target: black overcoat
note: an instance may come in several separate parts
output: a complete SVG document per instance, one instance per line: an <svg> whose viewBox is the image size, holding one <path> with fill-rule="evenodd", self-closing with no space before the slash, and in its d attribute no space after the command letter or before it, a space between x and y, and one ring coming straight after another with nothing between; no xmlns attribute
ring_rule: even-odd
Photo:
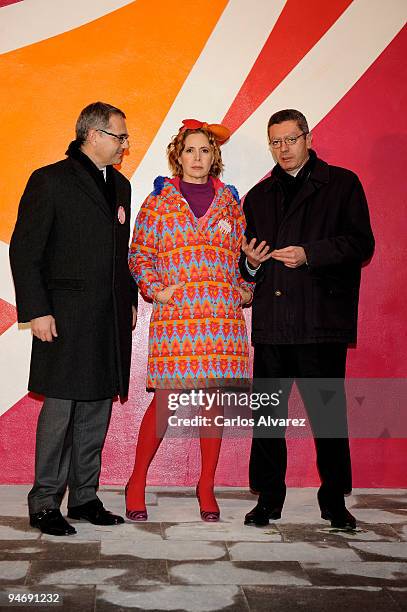
<svg viewBox="0 0 407 612"><path fill-rule="evenodd" d="M293 269L271 258L261 266L255 277L256 283L253 302L252 325L252 343L293 344L328 342L356 343L358 302L362 263L373 255L374 242L365 195L358 177L351 171L330 165L316 158L300 189L284 214L283 200L284 192L277 173L272 172L271 176L254 186L247 194L244 204L247 226L246 234L249 241L254 236L260 241L265 240L272 250L292 246L304 246L308 264ZM239 263L242 274L247 280L251 278L246 269L244 253Z"/></svg>
<svg viewBox="0 0 407 612"><path fill-rule="evenodd" d="M116 198L113 210L91 175L76 159L69 158L38 170L31 175L20 203L17 222L10 244L10 258L16 293L18 320L24 323L34 318L50 314L55 317L58 337L49 343L33 338L29 384L29 390L49 397L77 400L94 400L112 397L119 393L123 397L127 396L130 371L132 304L137 304L137 289L128 271L128 245L130 226L130 183L119 171L113 170Z"/></svg>

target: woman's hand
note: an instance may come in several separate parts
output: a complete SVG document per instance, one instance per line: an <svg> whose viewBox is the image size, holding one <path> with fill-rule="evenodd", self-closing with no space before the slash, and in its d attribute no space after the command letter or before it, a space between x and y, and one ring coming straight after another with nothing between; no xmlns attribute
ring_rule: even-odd
<svg viewBox="0 0 407 612"><path fill-rule="evenodd" d="M241 305L244 305L250 302L252 298L252 294L249 290L245 289L242 287L238 287L239 292L241 296Z"/></svg>
<svg viewBox="0 0 407 612"><path fill-rule="evenodd" d="M177 284L170 285L161 290L157 292L154 296L155 301L156 301L162 304L167 304L168 302L171 298L173 294L177 289L181 288L185 285L185 281L182 282Z"/></svg>

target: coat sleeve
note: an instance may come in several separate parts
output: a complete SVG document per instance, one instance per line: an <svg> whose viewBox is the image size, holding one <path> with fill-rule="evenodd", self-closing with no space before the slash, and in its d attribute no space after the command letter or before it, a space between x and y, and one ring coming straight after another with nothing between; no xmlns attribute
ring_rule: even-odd
<svg viewBox="0 0 407 612"><path fill-rule="evenodd" d="M251 277L247 271L248 277L242 275L240 267L241 254L244 254L241 250L241 245L246 226L245 217L242 210L242 213L238 219L236 223L238 242L238 246L236 254L235 265L235 272L238 285L247 290L251 292L253 298L253 294L255 283L255 278Z"/></svg>
<svg viewBox="0 0 407 612"><path fill-rule="evenodd" d="M134 230L129 255L129 266L131 273L139 288L142 294L149 299L153 299L156 292L164 288L165 285L161 282L157 268L158 242L160 218L157 208L158 200L156 196L150 195L143 204L136 218Z"/></svg>
<svg viewBox="0 0 407 612"><path fill-rule="evenodd" d="M245 230L244 234L249 243L253 238L257 238L250 199L250 193L248 193L244 200L243 208L245 219ZM238 263L241 276L249 283L258 283L264 278L264 268L261 264L259 268L252 276L248 271L246 265L246 254L241 250Z"/></svg>
<svg viewBox="0 0 407 612"><path fill-rule="evenodd" d="M349 194L344 195L339 226L341 231L335 236L301 244L305 251L308 265L311 271L330 266L359 263L360 265L373 255L375 242L371 227L368 206L363 188L358 178L354 175Z"/></svg>
<svg viewBox="0 0 407 612"><path fill-rule="evenodd" d="M128 269L129 281L130 293L130 297L132 305L137 309L138 307L138 287L132 274L129 267ZM127 184L129 208L129 217L130 219L131 193L131 185L129 181L125 178ZM122 175L120 175L123 179Z"/></svg>
<svg viewBox="0 0 407 612"><path fill-rule="evenodd" d="M37 170L30 177L20 202L17 221L10 243L10 262L15 287L18 322L27 322L38 317L52 314L52 310L47 289L42 272L44 266L47 243L51 233L54 217L54 202L49 192L46 177L41 170Z"/></svg>
<svg viewBox="0 0 407 612"><path fill-rule="evenodd" d="M133 276L129 268L130 281L129 279L131 298L131 302L133 306L137 309L138 307L138 287Z"/></svg>

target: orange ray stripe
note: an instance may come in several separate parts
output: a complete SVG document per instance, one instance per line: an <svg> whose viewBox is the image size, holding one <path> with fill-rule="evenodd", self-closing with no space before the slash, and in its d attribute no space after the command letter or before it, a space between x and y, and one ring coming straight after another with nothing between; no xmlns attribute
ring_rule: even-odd
<svg viewBox="0 0 407 612"><path fill-rule="evenodd" d="M180 0L170 8L166 0L139 0L131 4L77 29L1 56L0 67L2 78L0 107L2 130L8 144L0 149L0 164L7 181L2 181L0 187L0 239L8 243L12 231L19 199L29 174L35 168L61 159L74 132L74 125L79 111L91 101L102 100L123 108L128 117L128 125L132 140L131 154L124 160L123 171L127 176L131 176L148 148L184 81L196 61L228 1L212 0L209 4L194 0Z"/></svg>

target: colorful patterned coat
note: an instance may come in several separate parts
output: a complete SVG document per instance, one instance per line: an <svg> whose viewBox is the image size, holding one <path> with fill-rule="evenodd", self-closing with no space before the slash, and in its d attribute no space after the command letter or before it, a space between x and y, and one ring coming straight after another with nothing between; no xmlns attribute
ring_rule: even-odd
<svg viewBox="0 0 407 612"><path fill-rule="evenodd" d="M248 378L248 339L238 286L252 290L253 286L242 279L238 267L241 241L245 227L244 216L235 187L224 185L219 179L212 179L216 195L204 218L197 219L179 190L179 179L157 178L154 182L154 190L143 203L136 220L129 258L130 269L144 297L152 299L155 293L167 286L185 281L185 285L175 291L166 305L154 301L149 333L147 388L188 386L193 381L205 381L209 379L237 379Z"/></svg>

